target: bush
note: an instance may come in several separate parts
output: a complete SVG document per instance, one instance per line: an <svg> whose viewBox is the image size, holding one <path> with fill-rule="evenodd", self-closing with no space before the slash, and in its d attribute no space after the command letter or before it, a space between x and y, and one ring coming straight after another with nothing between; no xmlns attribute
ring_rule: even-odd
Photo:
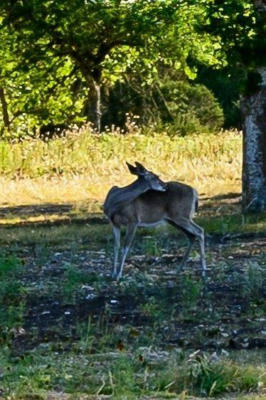
<svg viewBox="0 0 266 400"><path fill-rule="evenodd" d="M217 100L209 89L203 85L199 84L192 85L188 82L184 81L165 80L161 85L161 96L163 97L165 105L161 112L161 117L163 122L170 122L182 134L193 132L198 132L204 130L216 131L222 128L224 121L223 111Z"/></svg>
<svg viewBox="0 0 266 400"><path fill-rule="evenodd" d="M223 111L217 100L211 91L205 86L201 84L192 84L180 78L170 77L172 78L165 78L160 82L148 87L143 87L135 83L135 87L119 83L110 92L105 114L103 118L104 124L109 125L113 124L121 127L127 129L126 117L128 113L139 116L139 123L143 125L150 125L151 122L157 124L157 130L166 130L170 136L177 134L184 135L197 132L210 131L217 131L222 128L224 121Z"/></svg>

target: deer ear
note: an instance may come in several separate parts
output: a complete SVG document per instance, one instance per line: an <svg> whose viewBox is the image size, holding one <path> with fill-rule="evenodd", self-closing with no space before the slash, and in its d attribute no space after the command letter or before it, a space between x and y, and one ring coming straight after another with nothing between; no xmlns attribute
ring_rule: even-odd
<svg viewBox="0 0 266 400"><path fill-rule="evenodd" d="M135 164L139 173L145 173L143 172L147 171L145 167L141 164L139 162L135 162Z"/></svg>
<svg viewBox="0 0 266 400"><path fill-rule="evenodd" d="M128 168L131 174L138 175L137 168L127 162L126 163Z"/></svg>

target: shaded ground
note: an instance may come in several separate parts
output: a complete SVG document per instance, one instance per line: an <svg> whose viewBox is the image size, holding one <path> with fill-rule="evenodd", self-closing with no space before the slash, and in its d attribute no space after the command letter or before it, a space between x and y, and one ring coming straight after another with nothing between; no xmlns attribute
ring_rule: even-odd
<svg viewBox="0 0 266 400"><path fill-rule="evenodd" d="M107 352L130 353L142 348L157 348L156 357L168 359L172 350L193 352L197 350L220 356L234 350L266 349L266 238L263 221L259 229L251 230L245 222L240 226L238 221L241 216L231 217L229 213L239 211L239 199L233 196L228 199L205 199L199 221L207 230L207 253L208 275L206 281L202 281L197 246L193 251L189 264L183 273L177 270L185 248L185 240L172 229L146 230L139 231L131 254L125 267L123 279L118 283L110 280L112 245L112 238L109 226L98 216L92 218L85 214L72 213L72 205L4 208L0 209L0 218L9 220L7 226L1 228L1 245L3 250L0 295L1 299L0 316L1 346L8 346L10 360L23 360L41 349L49 349L50 354L83 354L84 348L87 357ZM56 214L68 219L68 224L48 220L43 225L30 221L28 217L40 217L40 213L49 216ZM16 225L10 225L10 214L20 218Z"/></svg>
<svg viewBox="0 0 266 400"><path fill-rule="evenodd" d="M36 260L36 255L29 255L25 249L23 258L26 268L22 276L23 284L27 291L23 331L17 334L11 345L15 353L22 353L44 341L65 342L81 339L76 327L80 323L101 318L108 329L121 324L121 331L126 324L137 330L136 335L160 321L161 326L156 328L160 345L164 347L175 346L205 349L220 349L266 347L266 275L264 270L266 261L266 239L255 239L242 242L211 245L208 250L212 254L206 284L201 279L197 253L184 272L176 274L176 267L181 260L181 251L176 256L174 251L157 256L132 255L126 265L123 282L117 284L108 277L111 267L109 256L104 249L97 251L81 250L73 252L66 250L47 253L41 266ZM153 244L153 238L138 238L143 241ZM175 247L173 237L170 246ZM142 253L140 248L136 251Z"/></svg>
<svg viewBox="0 0 266 400"><path fill-rule="evenodd" d="M10 223L39 223L51 221L55 223L58 219L62 222L68 222L80 220L84 220L87 216L91 223L91 214L88 214L87 210L91 207L91 203L81 202L75 203L55 204L51 203L31 205L14 206L4 205L0 206L0 222L2 225L6 225ZM201 208L200 212L201 216L229 214L231 212L236 212L240 210L240 202L241 198L240 194L233 193L229 194L210 198L203 195L201 198ZM95 203L94 209L101 210L101 204ZM100 213L97 222L101 223L102 219L102 213Z"/></svg>

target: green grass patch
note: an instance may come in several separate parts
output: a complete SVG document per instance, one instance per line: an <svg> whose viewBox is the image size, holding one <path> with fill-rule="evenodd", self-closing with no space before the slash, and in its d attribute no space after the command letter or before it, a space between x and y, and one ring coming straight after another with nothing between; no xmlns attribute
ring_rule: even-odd
<svg viewBox="0 0 266 400"><path fill-rule="evenodd" d="M2 389L8 398L19 399L33 397L43 399L52 391L69 394L71 399L83 395L108 395L116 399L134 399L149 396L153 398L167 398L184 396L180 398L188 399L192 396L213 397L230 393L242 394L252 391L262 391L266 384L265 373L265 362L258 366L247 365L240 360L236 362L224 357L218 357L216 361L212 361L212 356L206 353L195 356L184 352L161 353L155 349L139 348L130 353L113 352L91 356L85 353L76 354L71 352L58 354L54 353L48 347L39 350L19 360L10 360L7 351L2 352L0 356L2 372Z"/></svg>
<svg viewBox="0 0 266 400"><path fill-rule="evenodd" d="M0 259L0 331L3 335L1 339L2 341L11 328L22 326L25 307L25 299L27 294L27 290L23 286L20 281L22 274L22 266L20 260L12 256L2 256Z"/></svg>
<svg viewBox="0 0 266 400"><path fill-rule="evenodd" d="M244 216L239 213L238 214L201 217L198 218L198 223L204 227L207 233L211 234L214 233L218 234L223 235L234 233L255 233L266 232L266 213L253 214L249 214Z"/></svg>

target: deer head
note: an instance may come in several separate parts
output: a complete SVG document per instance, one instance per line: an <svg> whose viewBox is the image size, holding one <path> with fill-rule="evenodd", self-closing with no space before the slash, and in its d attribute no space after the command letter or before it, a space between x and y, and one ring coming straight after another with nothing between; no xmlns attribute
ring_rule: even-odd
<svg viewBox="0 0 266 400"><path fill-rule="evenodd" d="M135 162L135 167L127 162L126 163L131 174L137 175L139 179L144 180L149 185L150 189L157 191L161 191L163 192L167 190L167 184L162 181L157 175L152 172L147 170L143 165L137 162Z"/></svg>

